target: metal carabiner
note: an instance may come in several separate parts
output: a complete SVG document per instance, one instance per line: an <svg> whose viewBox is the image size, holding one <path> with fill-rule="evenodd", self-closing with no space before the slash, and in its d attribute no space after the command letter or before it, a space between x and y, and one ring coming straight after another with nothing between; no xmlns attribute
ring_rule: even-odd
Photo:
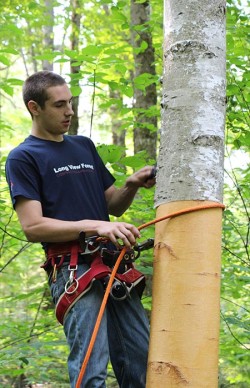
<svg viewBox="0 0 250 388"><path fill-rule="evenodd" d="M84 254L92 254L100 249L100 243L97 243L96 238L95 239L95 240L92 238L86 240L86 245L85 249ZM97 244L95 247L96 242Z"/></svg>
<svg viewBox="0 0 250 388"><path fill-rule="evenodd" d="M73 268L70 264L68 267L68 269L70 272L69 278L65 285L65 291L67 294L71 294L75 292L78 287L78 281L75 277L75 271L76 271L78 267L76 264ZM73 291L68 292L67 289L71 287L71 286L75 281L76 285L76 286Z"/></svg>
<svg viewBox="0 0 250 388"><path fill-rule="evenodd" d="M72 283L74 279L74 274L77 269L78 269L78 265L75 265L73 268L70 264L68 267L68 269L70 272L69 279L71 282Z"/></svg>
<svg viewBox="0 0 250 388"><path fill-rule="evenodd" d="M52 282L55 283L57 279L57 264L54 264L53 268L52 277Z"/></svg>

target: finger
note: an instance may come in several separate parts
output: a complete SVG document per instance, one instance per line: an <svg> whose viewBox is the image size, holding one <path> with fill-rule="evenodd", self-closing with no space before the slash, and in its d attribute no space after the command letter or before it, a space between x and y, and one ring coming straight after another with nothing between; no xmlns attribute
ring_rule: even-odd
<svg viewBox="0 0 250 388"><path fill-rule="evenodd" d="M121 240L123 244L119 244L119 242L118 243L120 246L124 245L129 248L131 248L131 244L132 245L130 241L127 237L123 235L123 236L118 238L118 241L119 239L120 241Z"/></svg>
<svg viewBox="0 0 250 388"><path fill-rule="evenodd" d="M156 176L156 165L152 167L150 173L148 177L146 178L145 183L150 180L153 180Z"/></svg>
<svg viewBox="0 0 250 388"><path fill-rule="evenodd" d="M130 247L136 244L136 238L140 236L140 234L136 227L132 227L134 233L132 233L129 229L125 228L116 233L116 237L121 240L124 244L125 246ZM131 228L131 225L130 226Z"/></svg>
<svg viewBox="0 0 250 388"><path fill-rule="evenodd" d="M140 238L140 233L139 231L134 225L130 224L125 224L126 229L128 230L133 234L134 238Z"/></svg>
<svg viewBox="0 0 250 388"><path fill-rule="evenodd" d="M148 180L144 183L143 187L148 188L150 188L154 186L156 182L155 177L154 179Z"/></svg>
<svg viewBox="0 0 250 388"><path fill-rule="evenodd" d="M117 238L122 241L125 246L130 247L135 244L136 241L134 235L130 232L127 229L124 233L120 232L117 234Z"/></svg>

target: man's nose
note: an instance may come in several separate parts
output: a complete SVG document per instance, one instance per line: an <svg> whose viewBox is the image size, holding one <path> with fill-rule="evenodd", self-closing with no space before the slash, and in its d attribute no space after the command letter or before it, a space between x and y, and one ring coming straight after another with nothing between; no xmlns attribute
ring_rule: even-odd
<svg viewBox="0 0 250 388"><path fill-rule="evenodd" d="M70 102L69 105L68 103L65 111L65 115L68 116L73 116L74 114L74 112L72 108L72 104Z"/></svg>

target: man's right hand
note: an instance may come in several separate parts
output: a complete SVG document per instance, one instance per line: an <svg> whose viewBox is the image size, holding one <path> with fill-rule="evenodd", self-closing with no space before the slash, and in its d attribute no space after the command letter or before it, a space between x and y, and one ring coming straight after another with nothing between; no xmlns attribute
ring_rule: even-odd
<svg viewBox="0 0 250 388"><path fill-rule="evenodd" d="M131 246L135 245L136 241L137 240L135 239L140 237L140 233L138 229L133 225L125 222L115 222L97 221L98 225L97 226L97 231L98 235L102 237L106 237L113 243L117 246L125 245L125 246L130 248Z"/></svg>

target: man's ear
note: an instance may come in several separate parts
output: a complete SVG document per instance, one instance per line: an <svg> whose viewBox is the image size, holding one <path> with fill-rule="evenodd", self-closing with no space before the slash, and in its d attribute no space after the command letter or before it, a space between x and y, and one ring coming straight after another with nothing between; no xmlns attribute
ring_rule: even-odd
<svg viewBox="0 0 250 388"><path fill-rule="evenodd" d="M29 110L33 117L34 116L38 116L41 109L39 105L39 104L32 100L30 100L27 105Z"/></svg>

